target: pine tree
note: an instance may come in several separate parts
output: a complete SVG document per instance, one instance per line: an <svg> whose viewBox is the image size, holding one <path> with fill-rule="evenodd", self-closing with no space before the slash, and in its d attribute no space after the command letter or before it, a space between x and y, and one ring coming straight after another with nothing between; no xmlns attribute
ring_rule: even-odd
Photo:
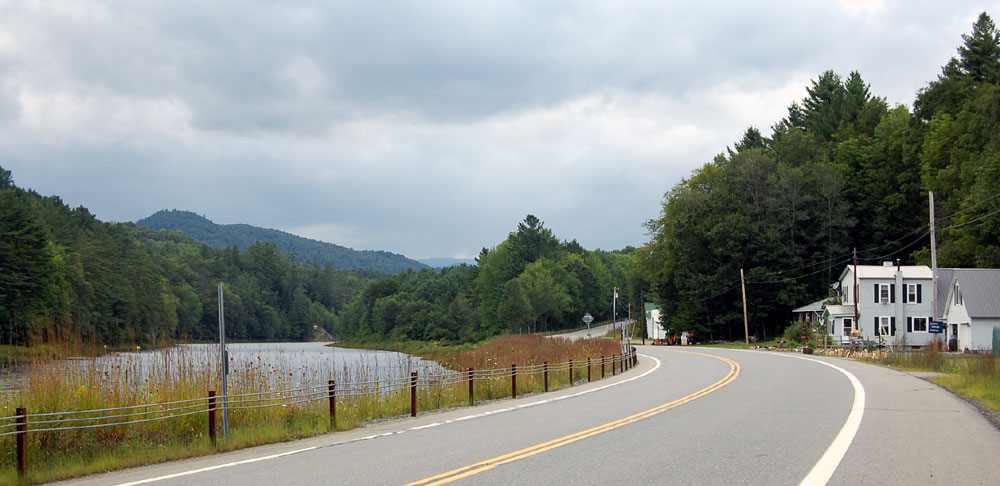
<svg viewBox="0 0 1000 486"><path fill-rule="evenodd" d="M1000 84L1000 33L989 16L984 11L974 24L971 35L962 35L965 44L958 48L960 56L959 65L963 71L975 80L992 84Z"/></svg>

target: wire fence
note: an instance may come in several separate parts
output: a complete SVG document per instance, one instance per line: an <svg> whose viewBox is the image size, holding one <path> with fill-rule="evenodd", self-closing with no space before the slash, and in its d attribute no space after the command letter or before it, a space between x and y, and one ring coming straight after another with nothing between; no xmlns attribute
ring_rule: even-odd
<svg viewBox="0 0 1000 486"><path fill-rule="evenodd" d="M330 380L327 384L295 388L236 394L217 395L211 390L206 397L108 408L30 413L24 408L18 408L14 416L0 417L0 439L16 435L18 471L23 476L26 466L26 435L107 428L172 420L184 417L208 414L209 434L214 444L216 431L215 413L225 409L230 413L279 407L301 406L325 401L329 403L331 427L336 423L336 404L338 400L365 398L382 398L410 390L411 397L411 415L416 416L419 395L437 393L449 387L468 386L468 401L471 406L476 402L476 383L489 387L489 397L494 398L507 395L496 391L509 385L510 396L517 397L517 377L542 377L545 392L549 390L549 374L565 373L570 387L581 378L584 369L588 382L594 378L594 372L600 368L601 379L609 373L613 375L632 367L637 363L635 353L567 362L534 364L519 366L513 363L510 367L420 374L414 371L409 377L340 383Z"/></svg>

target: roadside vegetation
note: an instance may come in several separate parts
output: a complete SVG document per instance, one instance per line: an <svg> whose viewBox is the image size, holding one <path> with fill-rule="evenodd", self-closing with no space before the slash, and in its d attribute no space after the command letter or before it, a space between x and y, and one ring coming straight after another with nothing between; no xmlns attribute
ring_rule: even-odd
<svg viewBox="0 0 1000 486"><path fill-rule="evenodd" d="M28 473L20 482L16 473L15 436L0 437L0 484L33 484L81 475L295 439L360 427L371 421L409 414L410 398L409 389L390 390L384 387L380 393L338 397L336 424L331 424L327 398L293 405L230 411L231 439L223 441L221 432L216 446L209 440L207 412L164 420L102 428L28 434ZM29 414L127 407L142 404L198 399L199 410L207 410L207 389L219 390L216 373L212 371L214 353L191 352L178 347L167 351L169 364L148 369L131 354L108 360L105 366L81 366L79 360L36 359L24 364L23 382L17 390L0 395L0 417L12 417L17 407L26 407ZM594 358L593 379L601 378L597 359L620 352L618 340L571 341L532 335L497 337L478 346L413 344L401 348L461 372L470 368L509 370L512 363L522 369L535 364L575 361L574 380L587 380L586 358ZM355 369L325 369L290 373L278 363L269 363L258 361L232 364L229 385L230 395L300 388L325 384L328 377L335 377L341 390L351 383L379 382L381 362L362 365ZM424 411L469 405L467 381L420 387L417 409ZM510 397L511 387L509 376L475 382L476 401ZM542 376L518 374L518 394L544 391ZM569 384L568 372L550 373L549 388L554 391ZM410 364L406 360L393 364L406 377ZM98 417L92 424L106 422ZM48 419L67 418L62 414Z"/></svg>
<svg viewBox="0 0 1000 486"><path fill-rule="evenodd" d="M959 396L977 401L992 410L1000 412L1000 359L993 353L953 356L945 355L939 346L930 346L921 351L908 353L887 353L884 359L871 361L907 371L921 371L942 373L942 375L932 378L933 382L953 390Z"/></svg>

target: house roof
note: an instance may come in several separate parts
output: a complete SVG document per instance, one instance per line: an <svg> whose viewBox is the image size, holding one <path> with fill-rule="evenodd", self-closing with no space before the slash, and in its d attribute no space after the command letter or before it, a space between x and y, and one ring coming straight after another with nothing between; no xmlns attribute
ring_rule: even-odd
<svg viewBox="0 0 1000 486"><path fill-rule="evenodd" d="M821 312L823 309L823 307L827 300L823 299L806 305L795 309L792 311L797 313L802 312Z"/></svg>
<svg viewBox="0 0 1000 486"><path fill-rule="evenodd" d="M825 308L824 315L839 316L852 316L855 314L855 310L854 305L827 305Z"/></svg>
<svg viewBox="0 0 1000 486"><path fill-rule="evenodd" d="M891 279L895 278L895 273L897 269L896 265L857 265L858 279ZM914 266L900 266L903 278L912 279L932 279L932 270L928 267L924 265L916 265ZM840 276L840 281L847 275L854 271L854 265L847 265Z"/></svg>
<svg viewBox="0 0 1000 486"><path fill-rule="evenodd" d="M950 290L953 285L953 280L955 269L951 268L938 268L937 271L938 275L936 296L937 296L935 316L943 316L948 304L948 298L950 295Z"/></svg>
<svg viewBox="0 0 1000 486"><path fill-rule="evenodd" d="M1000 269L949 269L954 273L951 282L957 281L964 300L969 317L974 318L995 318L1000 317Z"/></svg>

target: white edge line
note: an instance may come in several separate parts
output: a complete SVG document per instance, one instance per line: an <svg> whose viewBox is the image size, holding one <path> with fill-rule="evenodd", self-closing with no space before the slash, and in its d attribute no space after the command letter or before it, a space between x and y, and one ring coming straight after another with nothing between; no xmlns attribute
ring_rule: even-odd
<svg viewBox="0 0 1000 486"><path fill-rule="evenodd" d="M804 479L800 482L798 486L822 486L826 485L842 461L854 438L860 426L864 413L866 398L864 388L855 375L836 365L823 361L806 357L778 354L777 356L800 359L817 363L833 368L846 376L854 388L854 398L851 410L842 428L823 455Z"/></svg>
<svg viewBox="0 0 1000 486"><path fill-rule="evenodd" d="M642 378L656 371L661 365L661 361L649 355L639 354L642 356L651 359L656 362L655 366L642 374L630 378L587 390L546 400L542 400L516 406L470 415L463 417L397 431L368 436L357 439L329 444L324 447L375 439L381 437L394 435L408 431L422 430L441 425L483 417L528 407L550 403L599 391ZM255 458L227 463L161 476L130 482L117 484L116 486L132 486L176 478L245 464L274 459L309 451L321 448L318 446L306 448Z"/></svg>

